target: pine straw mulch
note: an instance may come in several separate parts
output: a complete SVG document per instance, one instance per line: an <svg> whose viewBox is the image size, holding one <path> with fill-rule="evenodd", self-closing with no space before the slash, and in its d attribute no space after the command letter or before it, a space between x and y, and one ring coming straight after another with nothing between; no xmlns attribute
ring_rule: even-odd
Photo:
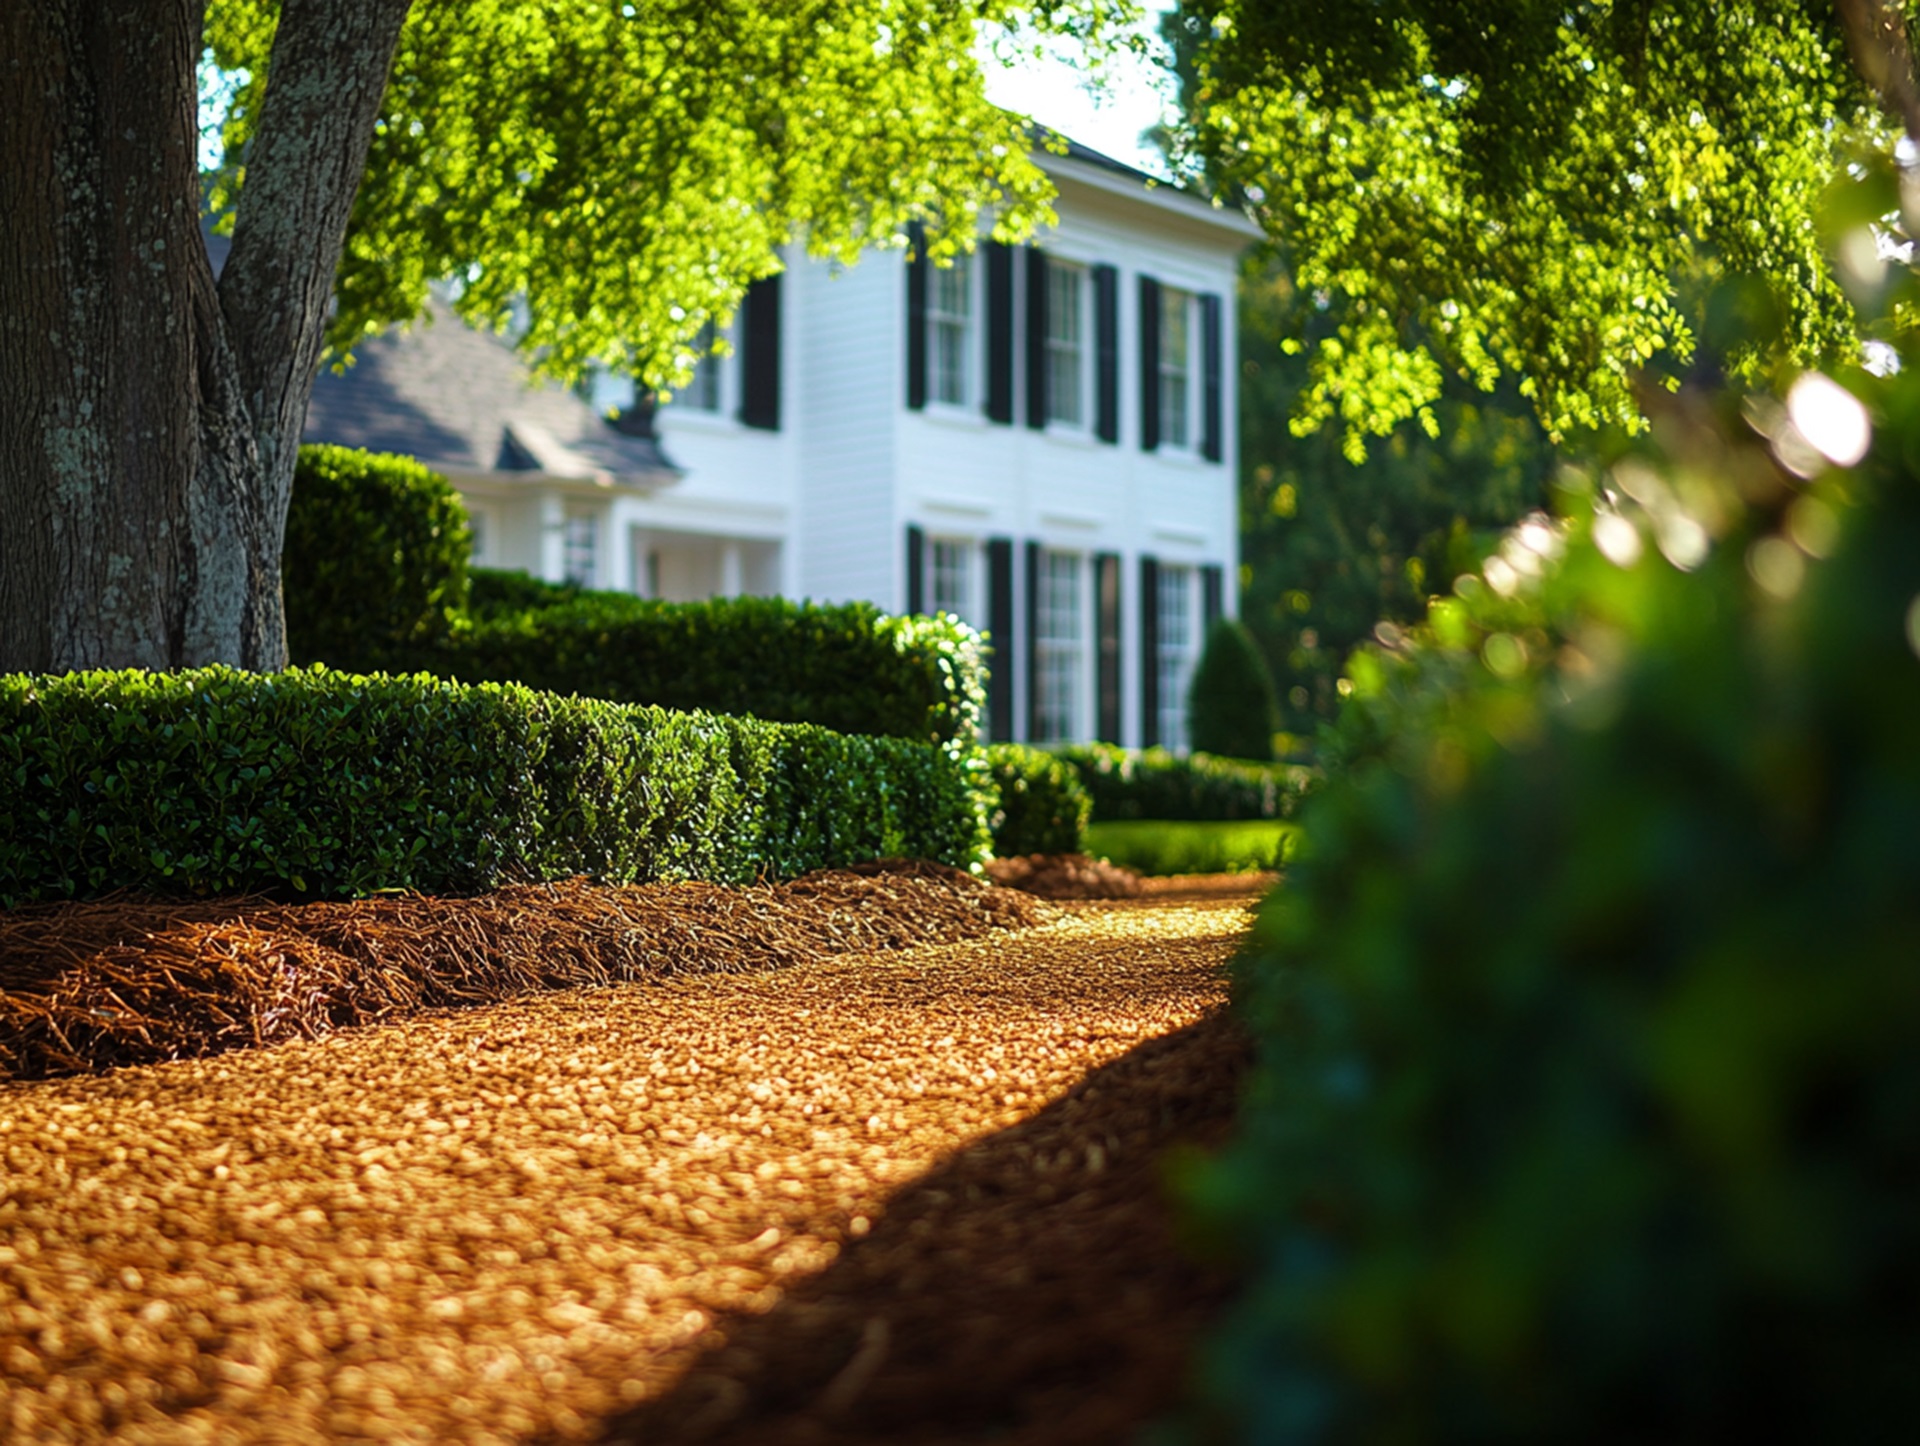
<svg viewBox="0 0 1920 1446"><path fill-rule="evenodd" d="M602 887L580 880L509 887L473 899L408 895L292 905L258 897L190 901L127 897L0 910L0 1079L27 1080L214 1054L404 1018L434 1008L468 1007L555 989L600 986L665 975L785 966L834 954L971 938L1042 922L1052 913L1029 895L982 882L957 869L919 861L892 860L806 875L787 884L732 888L696 882Z"/></svg>
<svg viewBox="0 0 1920 1446"><path fill-rule="evenodd" d="M1194 901L1243 895L1263 895L1279 881L1277 872L1152 876L1146 876L1104 859L1074 853L1016 856L991 860L986 867L989 878L996 884L1052 900L1098 901L1148 898L1163 902Z"/></svg>

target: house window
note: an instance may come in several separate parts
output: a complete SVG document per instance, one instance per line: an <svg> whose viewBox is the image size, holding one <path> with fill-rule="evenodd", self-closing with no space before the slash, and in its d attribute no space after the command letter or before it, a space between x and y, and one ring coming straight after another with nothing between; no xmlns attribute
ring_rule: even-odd
<svg viewBox="0 0 1920 1446"><path fill-rule="evenodd" d="M1187 697L1197 654L1196 618L1193 603L1195 571L1192 567L1162 565L1158 572L1156 607L1158 634L1157 660L1158 676L1158 737L1162 746L1181 754L1189 749Z"/></svg>
<svg viewBox="0 0 1920 1446"><path fill-rule="evenodd" d="M486 511L471 507L468 512L468 520L471 544L470 553L471 564L478 566L490 566L492 561L490 542L490 517Z"/></svg>
<svg viewBox="0 0 1920 1446"><path fill-rule="evenodd" d="M929 393L933 401L961 407L969 403L969 337L971 314L970 256L960 255L947 267L931 267L931 282L927 313L929 337Z"/></svg>
<svg viewBox="0 0 1920 1446"><path fill-rule="evenodd" d="M583 513L567 516L565 523L563 553L563 577L566 582L583 587L594 587L597 574L598 518Z"/></svg>
<svg viewBox="0 0 1920 1446"><path fill-rule="evenodd" d="M1163 445L1184 450L1192 446L1191 296L1187 292L1168 287L1161 290L1159 375L1160 437Z"/></svg>
<svg viewBox="0 0 1920 1446"><path fill-rule="evenodd" d="M971 542L947 539L934 539L931 543L931 605L934 612L945 612L970 623L973 618L973 579L975 548Z"/></svg>
<svg viewBox="0 0 1920 1446"><path fill-rule="evenodd" d="M1080 736L1081 694L1086 667L1080 555L1074 553L1050 551L1042 553L1038 579L1035 687L1035 743L1074 741Z"/></svg>
<svg viewBox="0 0 1920 1446"><path fill-rule="evenodd" d="M693 376L681 399L684 405L690 409L707 413L719 413L722 408L722 366L724 358L714 352L718 337L715 325L710 319L695 336L692 345L696 360Z"/></svg>
<svg viewBox="0 0 1920 1446"><path fill-rule="evenodd" d="M1046 353L1047 373L1046 409L1048 422L1077 427L1086 425L1086 408L1084 395L1085 317L1084 293L1085 267L1049 258L1047 264L1046 302L1047 322Z"/></svg>

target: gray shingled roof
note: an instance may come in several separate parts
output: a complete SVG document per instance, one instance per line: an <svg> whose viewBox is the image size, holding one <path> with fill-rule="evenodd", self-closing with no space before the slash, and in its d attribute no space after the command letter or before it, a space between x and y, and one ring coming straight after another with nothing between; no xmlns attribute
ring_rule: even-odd
<svg viewBox="0 0 1920 1446"><path fill-rule="evenodd" d="M433 296L410 328L392 328L355 347L355 364L340 374L324 366L315 383L302 440L411 455L435 470L466 475L494 473L523 476L528 480L577 480L655 488L676 481L681 471L665 457L656 439L618 431L581 398L554 383L537 380L504 339L469 327L443 300ZM230 239L209 234L206 242L217 274L230 247Z"/></svg>
<svg viewBox="0 0 1920 1446"><path fill-rule="evenodd" d="M355 364L341 374L324 367L316 381L303 439L412 455L436 470L463 474L500 473L653 487L670 483L680 475L653 438L628 435L615 429L577 395L553 383L538 381L504 339L469 327L445 302L434 296L409 330L394 328L355 346Z"/></svg>

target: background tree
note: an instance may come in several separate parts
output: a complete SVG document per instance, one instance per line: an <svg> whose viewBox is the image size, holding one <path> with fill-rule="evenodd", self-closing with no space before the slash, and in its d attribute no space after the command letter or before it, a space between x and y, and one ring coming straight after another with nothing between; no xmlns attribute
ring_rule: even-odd
<svg viewBox="0 0 1920 1446"><path fill-rule="evenodd" d="M1604 426L1639 427L1641 386L1673 383L1693 354L1711 300L1733 282L1757 292L1772 323L1731 349L1724 360L1735 376L1758 381L1776 366L1858 356L1859 323L1815 225L1821 195L1844 160L1885 146L1885 110L1917 116L1904 4L1879 0L1735 0L1706 6L1683 0L1509 0L1470 6L1439 0L1328 7L1313 0L1187 0L1180 17L1196 45L1197 86L1179 140L1189 161L1248 198L1271 236L1287 245L1296 282L1334 321L1311 348L1295 429L1337 421L1356 456L1362 439L1412 418L1433 434L1449 374L1487 390L1509 381L1556 438ZM1849 43L1882 63L1864 82L1849 62Z"/></svg>
<svg viewBox="0 0 1920 1446"><path fill-rule="evenodd" d="M922 217L966 236L987 204L1014 233L1045 214L1047 189L1019 120L987 104L973 52L977 29L1015 16L1009 0L801 0L771 8L744 0L481 0L459 5L360 0L43 0L0 8L0 523L0 670L228 663L271 669L284 661L279 562L292 467L331 306L335 341L417 313L428 280L457 272L468 318L496 322L522 293L531 307L527 347L563 377L597 358L664 381L689 365L683 342L776 264L773 247L800 234L815 251L846 256ZM232 252L216 284L202 245L196 71L204 51L244 77L225 129L226 160L213 195L231 214ZM1021 14L1093 38L1126 6L1103 0L1042 0Z"/></svg>

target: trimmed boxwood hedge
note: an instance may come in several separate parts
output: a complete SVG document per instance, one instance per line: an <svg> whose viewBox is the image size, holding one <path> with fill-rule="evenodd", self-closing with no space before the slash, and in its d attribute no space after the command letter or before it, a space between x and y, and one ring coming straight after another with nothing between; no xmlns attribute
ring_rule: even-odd
<svg viewBox="0 0 1920 1446"><path fill-rule="evenodd" d="M692 878L737 883L891 855L922 856L967 868L984 857L989 786L977 752L894 739L844 735L818 728L557 696L514 685L459 685L424 676L357 676L318 668L265 675L215 668L168 674L132 672L0 677L0 906L128 889L185 895L267 890L310 896L357 896L382 890L469 893L512 881L584 874L615 882Z"/></svg>
<svg viewBox="0 0 1920 1446"><path fill-rule="evenodd" d="M408 666L470 681L515 681L543 690L825 726L846 732L971 745L976 737L986 689L979 634L953 618L894 617L864 602L825 606L764 597L734 597L695 603L663 603L618 593L560 589L522 579L518 584L486 583L486 607L454 632L408 656ZM533 605L514 608L507 599L532 599Z"/></svg>
<svg viewBox="0 0 1920 1446"><path fill-rule="evenodd" d="M1146 819L1209 822L1286 818L1314 777L1312 770L1296 765L1260 763L1196 753L1179 757L1163 749L1129 750L1108 743L1062 747L1052 751L1075 768L1092 801L1092 822L1103 823Z"/></svg>
<svg viewBox="0 0 1920 1446"><path fill-rule="evenodd" d="M992 818L993 851L999 857L1082 852L1092 804L1073 767L1054 753L1025 745L1006 743L993 745L986 749L988 764L999 801Z"/></svg>

